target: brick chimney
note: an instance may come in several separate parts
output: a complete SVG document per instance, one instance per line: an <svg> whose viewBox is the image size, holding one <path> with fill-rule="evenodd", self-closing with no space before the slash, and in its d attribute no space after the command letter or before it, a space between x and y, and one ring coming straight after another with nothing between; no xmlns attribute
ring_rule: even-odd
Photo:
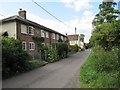
<svg viewBox="0 0 120 90"><path fill-rule="evenodd" d="M19 16L25 19L26 19L26 11L21 9L21 7L19 13L18 11Z"/></svg>

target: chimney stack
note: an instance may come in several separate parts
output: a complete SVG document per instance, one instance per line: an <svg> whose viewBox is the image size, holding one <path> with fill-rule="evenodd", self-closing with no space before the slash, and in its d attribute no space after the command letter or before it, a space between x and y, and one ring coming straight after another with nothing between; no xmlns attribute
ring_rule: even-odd
<svg viewBox="0 0 120 90"><path fill-rule="evenodd" d="M21 9L21 7L19 13L18 11L19 16L25 19L26 19L26 11Z"/></svg>

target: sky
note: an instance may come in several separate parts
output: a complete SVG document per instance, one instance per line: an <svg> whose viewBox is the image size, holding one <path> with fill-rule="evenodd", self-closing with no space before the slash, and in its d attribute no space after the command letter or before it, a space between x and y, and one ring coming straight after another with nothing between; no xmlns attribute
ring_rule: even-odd
<svg viewBox="0 0 120 90"><path fill-rule="evenodd" d="M32 21L36 22L42 25L57 31L63 34L65 34L67 33L68 35L73 34L75 34L75 26L77 30L76 31L77 34L84 34L85 36L85 43L88 43L91 36L92 26L92 21L97 13L99 12L99 8L98 10L99 4L103 3L102 2L102 0L33 0L43 7L53 15L63 22L63 23L60 22L51 16L38 6L31 0L0 0L0 19L2 19L10 16L17 15L20 8L21 8L27 12L27 19L31 20ZM120 0L115 0L113 1L117 2Z"/></svg>

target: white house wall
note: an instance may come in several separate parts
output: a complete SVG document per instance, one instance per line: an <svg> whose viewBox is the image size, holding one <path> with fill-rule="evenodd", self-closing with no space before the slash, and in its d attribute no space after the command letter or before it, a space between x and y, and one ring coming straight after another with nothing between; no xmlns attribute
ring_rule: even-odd
<svg viewBox="0 0 120 90"><path fill-rule="evenodd" d="M76 45L80 46L80 42L77 40L73 40L75 41L70 41L70 45L78 44Z"/></svg>
<svg viewBox="0 0 120 90"><path fill-rule="evenodd" d="M81 42L80 40L80 47L83 48L84 48L84 42Z"/></svg>
<svg viewBox="0 0 120 90"><path fill-rule="evenodd" d="M0 32L1 36L4 32L8 32L9 37L14 37L16 40L16 22L10 22L8 23L0 24Z"/></svg>
<svg viewBox="0 0 120 90"><path fill-rule="evenodd" d="M70 41L70 45L78 44L79 47L84 48L84 42L82 42L78 40L76 41Z"/></svg>

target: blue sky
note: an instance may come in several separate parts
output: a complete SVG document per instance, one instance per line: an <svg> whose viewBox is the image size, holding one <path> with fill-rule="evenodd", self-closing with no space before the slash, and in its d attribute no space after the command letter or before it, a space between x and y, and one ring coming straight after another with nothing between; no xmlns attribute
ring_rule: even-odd
<svg viewBox="0 0 120 90"><path fill-rule="evenodd" d="M14 15L17 15L20 8L21 8L27 11L27 19L31 20L40 24L46 26L55 30L59 32L64 34L66 33L70 34L74 34L74 27L78 28L77 29L77 33L80 34L82 33L85 34L85 42L88 42L91 35L92 28L92 24L91 23L94 17L99 11L98 7L102 0L96 0L98 1L92 0L33 0L35 1L51 13L55 16L61 20L66 24L68 25L68 26L66 26L55 19L48 14L43 10L37 6L37 5L32 2L32 0L8 0L10 1L4 0L5 1L0 0L0 5L1 3L0 10L0 15L0 19ZM120 0L114 0L117 2ZM2 16L3 15L5 16Z"/></svg>

